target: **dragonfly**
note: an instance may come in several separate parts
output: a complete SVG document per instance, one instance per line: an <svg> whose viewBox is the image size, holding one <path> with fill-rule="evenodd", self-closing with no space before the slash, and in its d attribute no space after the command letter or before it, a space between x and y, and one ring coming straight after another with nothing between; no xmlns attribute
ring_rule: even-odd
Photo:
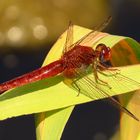
<svg viewBox="0 0 140 140"><path fill-rule="evenodd" d="M100 97L100 95L101 95L109 98L117 107L130 116L136 120L139 121L139 119L133 114L123 106L115 98L110 96L107 92L102 89L98 87L96 83L100 83L101 84L109 87L108 83L102 80L98 77L98 72L102 72L103 70L107 70L111 71L116 69L108 68L105 64L105 62L109 61L111 57L111 50L109 47L102 43L97 45L95 49L94 50L91 46L85 45L85 44L92 39L97 36L97 34L105 28L109 23L112 17L108 17L105 21L97 26L91 31L80 39L74 43L73 42L73 25L74 24L70 23L67 30L67 34L65 43L61 58L45 66L33 71L8 81L0 84L0 94L8 90L25 85L31 83L47 78L48 78L61 74L67 79L71 79L72 80L72 84L78 91L78 96L81 91L80 87L78 86L77 82L81 77L85 77L83 81L82 82L88 85L91 90L93 96L94 94L94 90L98 91ZM87 70L89 66L91 66L95 81L96 82L93 81L89 78L85 76L86 70ZM95 97L90 95L91 99Z"/></svg>

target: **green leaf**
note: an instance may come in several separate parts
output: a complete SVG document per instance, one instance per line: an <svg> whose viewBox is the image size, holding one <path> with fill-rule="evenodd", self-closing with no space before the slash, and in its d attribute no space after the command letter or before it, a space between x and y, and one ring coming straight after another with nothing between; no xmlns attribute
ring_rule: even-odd
<svg viewBox="0 0 140 140"><path fill-rule="evenodd" d="M36 123L37 129L36 127L37 136L37 140L53 140L57 139L59 140L61 137L61 135L63 131L65 125L74 107L75 106L71 106L71 107L64 108L51 111L47 111L46 113L41 113L37 115L36 116Z"/></svg>
<svg viewBox="0 0 140 140"><path fill-rule="evenodd" d="M63 76L59 75L52 78L47 79L34 83L23 86L6 92L0 96L0 110L1 114L0 116L0 120L3 120L12 117L28 114L37 113L41 113L36 116L37 132L37 136L38 140L59 140L61 136L62 131L74 107L74 105L88 102L97 99L104 98L108 96L99 96L99 94L96 90L93 94L97 98L92 99L85 95L81 94L77 97L77 92L65 84L63 82ZM136 49L139 44L132 39L118 36L113 36L105 33L101 33L90 43L93 44L95 40L96 42L93 47L95 47L97 43L103 43L109 46L109 47L113 47L114 50L121 45L121 42L128 44L128 46L120 46L128 50L132 50L128 53L135 56L136 62L139 61L139 57L136 56L140 52L135 53ZM98 76L103 80L108 82L112 89L110 89L106 86L101 85L97 85L102 88L112 96L132 91L139 89L140 84L135 84L122 79L121 81L119 78L119 81L115 80L115 76L105 76L101 74ZM59 59L62 53L63 48L65 40L66 33L64 33L53 46L47 58L44 63L45 65L55 60ZM122 67L118 67L120 73L129 78L140 82L140 65L134 65L132 66ZM74 41L79 39L84 35L90 31L90 30L81 27L75 26L74 29ZM120 53L118 53L118 59L116 59L116 56L110 61L114 64L120 60L120 56L119 58ZM129 45L128 42L135 44L133 50L133 46ZM121 62L124 58L125 61L125 55L121 58ZM88 76L93 79L92 74ZM115 54L114 51L111 52Z"/></svg>

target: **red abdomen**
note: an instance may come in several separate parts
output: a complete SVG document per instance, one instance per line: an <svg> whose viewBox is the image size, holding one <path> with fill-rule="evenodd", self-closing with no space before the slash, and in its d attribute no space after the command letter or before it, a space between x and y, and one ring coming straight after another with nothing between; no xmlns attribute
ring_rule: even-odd
<svg viewBox="0 0 140 140"><path fill-rule="evenodd" d="M28 73L16 78L4 83L0 84L0 93L1 93L12 88L18 87L26 84L34 82L47 78L54 76L60 73L64 70L62 60L58 60L56 61L55 61L49 64L48 65L38 69L29 73Z"/></svg>

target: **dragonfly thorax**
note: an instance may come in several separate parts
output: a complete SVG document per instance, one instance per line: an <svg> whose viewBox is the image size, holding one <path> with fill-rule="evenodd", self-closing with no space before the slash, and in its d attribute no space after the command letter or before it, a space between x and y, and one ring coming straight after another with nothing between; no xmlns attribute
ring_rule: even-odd
<svg viewBox="0 0 140 140"><path fill-rule="evenodd" d="M65 77L69 78L73 78L76 77L76 73L78 72L82 73L80 72L85 72L87 67L91 64L92 64L96 57L95 55L95 51L90 47L77 45L78 46L76 46L67 52L65 53L64 54L61 59L62 59L64 65L63 65L65 70L64 71L63 73Z"/></svg>
<svg viewBox="0 0 140 140"><path fill-rule="evenodd" d="M68 68L66 69L75 68L79 68L83 66L84 65L86 66L91 64L95 58L96 56L95 57L95 52L91 47L76 45L78 46L76 46L67 52L63 54L65 55L62 56L62 59L64 63L64 67Z"/></svg>

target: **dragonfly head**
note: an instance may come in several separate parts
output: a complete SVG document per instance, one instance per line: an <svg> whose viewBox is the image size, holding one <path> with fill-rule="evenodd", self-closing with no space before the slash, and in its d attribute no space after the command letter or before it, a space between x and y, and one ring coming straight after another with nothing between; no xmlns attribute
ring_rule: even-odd
<svg viewBox="0 0 140 140"><path fill-rule="evenodd" d="M98 52L98 55L100 62L105 62L109 60L110 60L111 56L111 49L104 44L98 44L96 47L95 51Z"/></svg>

